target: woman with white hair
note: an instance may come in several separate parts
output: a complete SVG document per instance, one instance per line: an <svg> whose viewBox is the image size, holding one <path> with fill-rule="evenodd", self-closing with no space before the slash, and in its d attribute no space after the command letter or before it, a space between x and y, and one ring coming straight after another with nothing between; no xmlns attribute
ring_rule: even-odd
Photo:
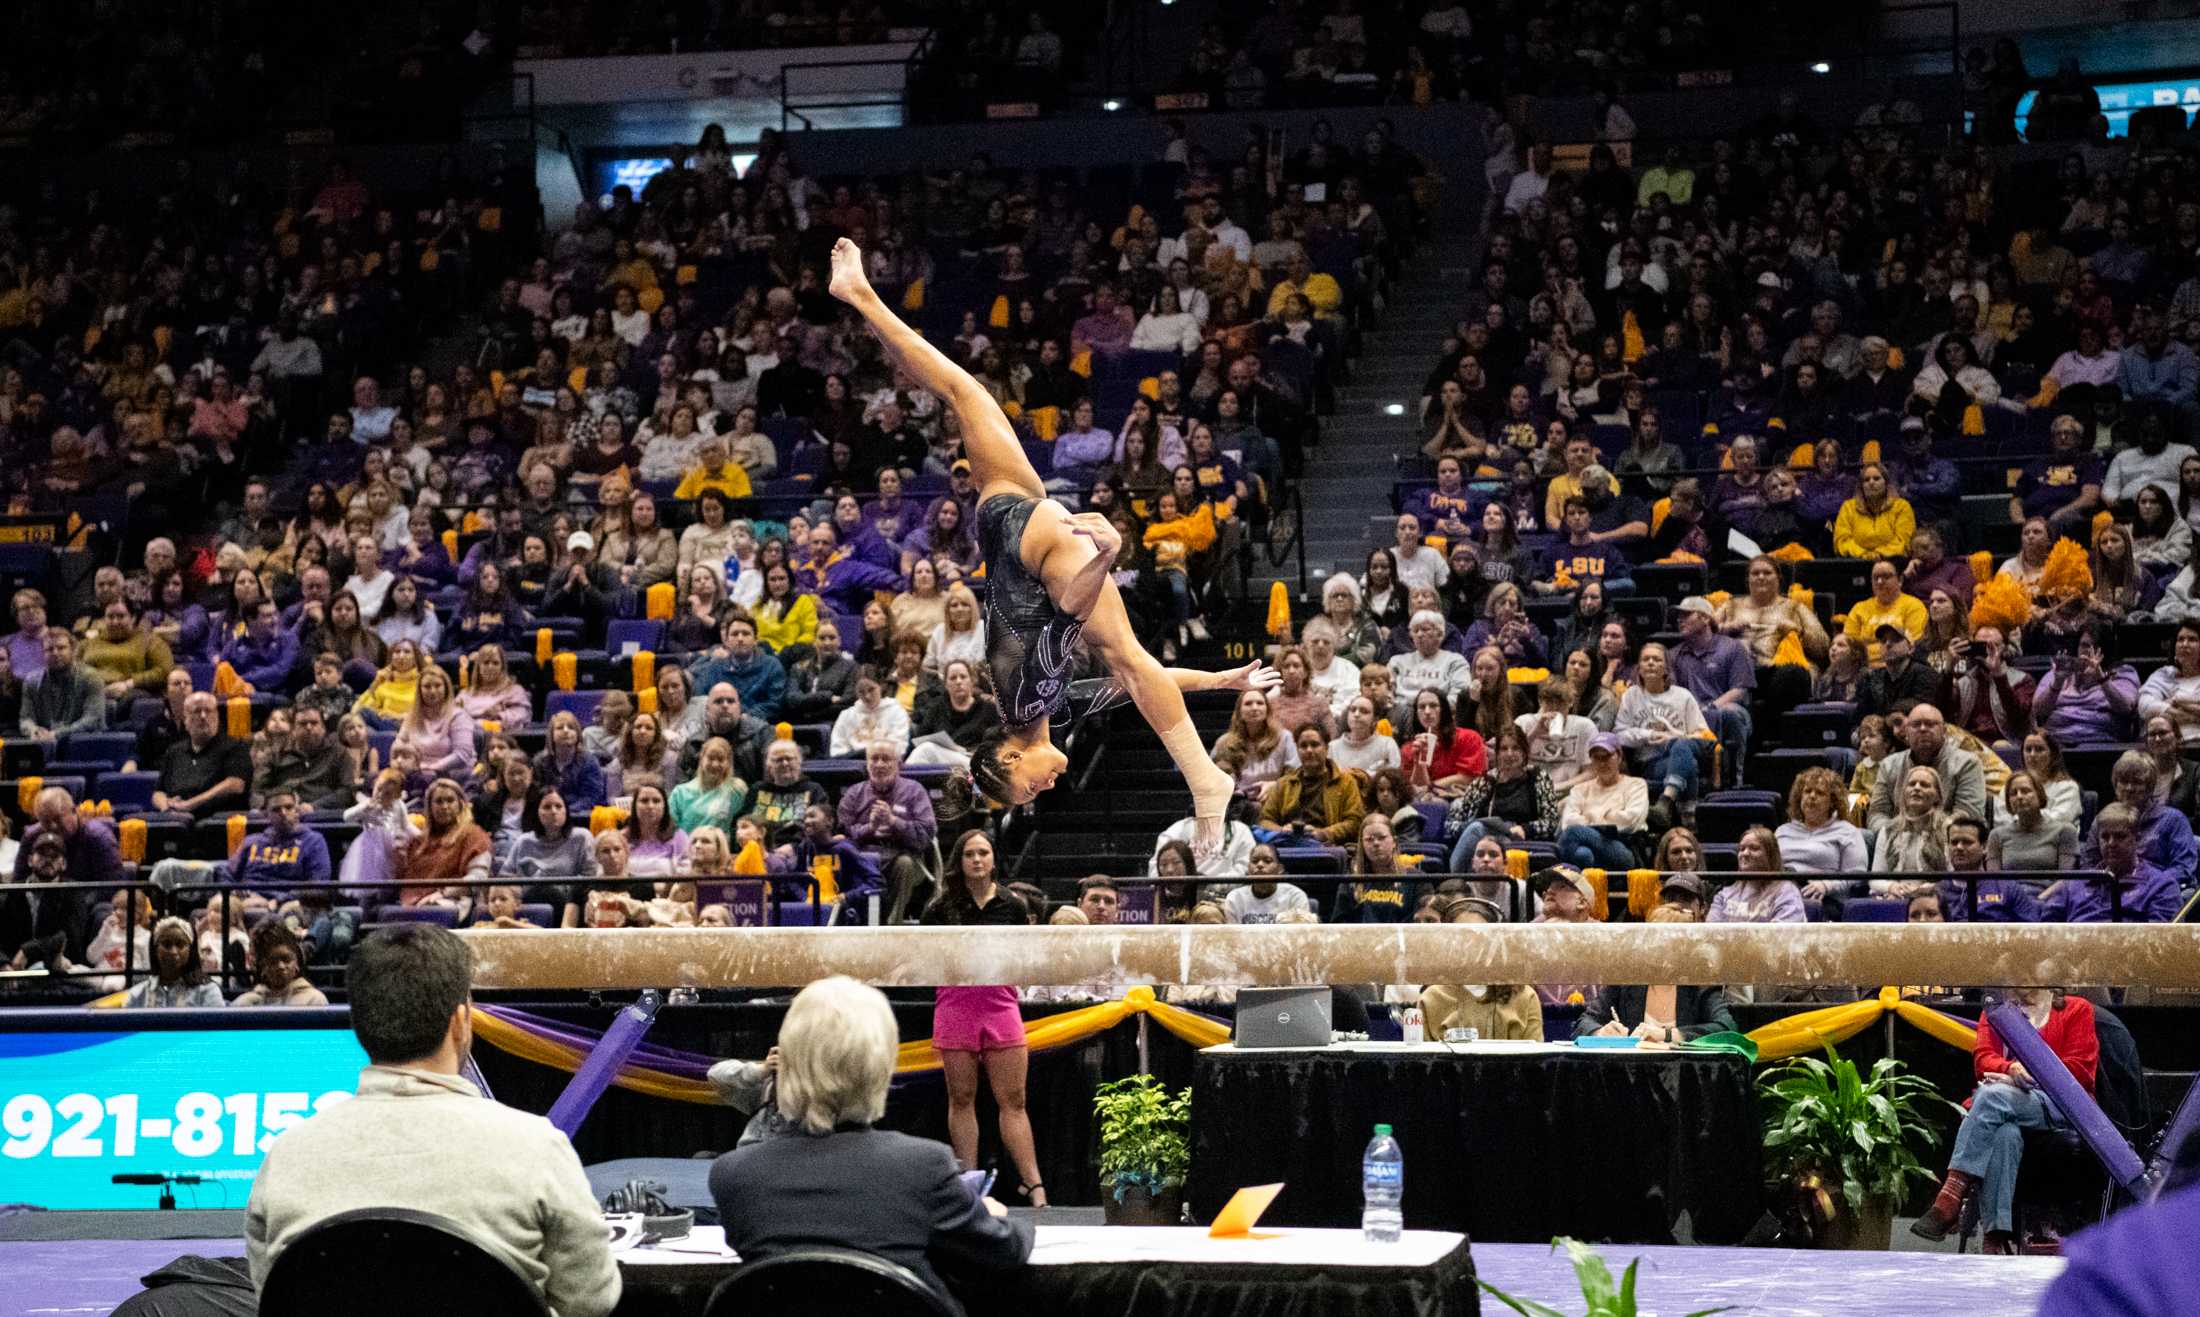
<svg viewBox="0 0 2200 1317"><path fill-rule="evenodd" d="M1348 572L1340 571L1331 575L1324 584L1322 593L1323 617L1337 630L1336 650L1341 657L1359 665L1373 661L1381 651L1384 639L1383 627L1361 608L1362 592L1357 579Z"/></svg>
<svg viewBox="0 0 2200 1317"><path fill-rule="evenodd" d="M885 1110L899 1039L892 1011L881 992L842 975L814 981L795 997L779 1030L775 1104L790 1133L743 1146L715 1160L708 1182L728 1243L745 1262L818 1246L857 1249L908 1268L952 1305L954 1301L933 1262L938 1259L961 1271L1010 1271L1027 1261L1035 1239L1030 1224L1008 1220L1005 1208L962 1184L953 1152L936 1141L874 1128Z"/></svg>

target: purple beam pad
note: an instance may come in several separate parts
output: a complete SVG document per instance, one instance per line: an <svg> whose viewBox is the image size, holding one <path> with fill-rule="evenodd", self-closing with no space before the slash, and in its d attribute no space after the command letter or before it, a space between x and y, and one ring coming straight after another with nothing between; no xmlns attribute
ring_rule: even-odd
<svg viewBox="0 0 2200 1317"><path fill-rule="evenodd" d="M2072 1123L2111 1176L2126 1192L2139 1193L2145 1170L2139 1158L2092 1097L2079 1084L2064 1063L2020 1010L2005 1002L1991 1009L1990 1020L2005 1049L2023 1063L2039 1086Z"/></svg>
<svg viewBox="0 0 2200 1317"><path fill-rule="evenodd" d="M646 1034L663 999L657 991L645 991L635 1003L621 1011L547 1113L547 1119L570 1138Z"/></svg>

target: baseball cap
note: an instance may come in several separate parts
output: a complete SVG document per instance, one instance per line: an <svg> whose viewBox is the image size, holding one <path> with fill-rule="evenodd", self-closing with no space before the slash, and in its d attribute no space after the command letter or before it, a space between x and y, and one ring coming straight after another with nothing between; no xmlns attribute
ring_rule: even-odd
<svg viewBox="0 0 2200 1317"><path fill-rule="evenodd" d="M1696 874L1689 872L1680 872L1667 875L1660 886L1661 894L1676 891L1684 892L1699 901L1707 899L1707 888L1703 879Z"/></svg>
<svg viewBox="0 0 2200 1317"><path fill-rule="evenodd" d="M567 540L566 547L570 550L578 549L592 552L595 548L595 542L592 536L586 531L574 531Z"/></svg>
<svg viewBox="0 0 2200 1317"><path fill-rule="evenodd" d="M967 475L971 473L971 465L967 459L958 459L951 464L951 474L960 475Z"/></svg>
<svg viewBox="0 0 2200 1317"><path fill-rule="evenodd" d="M1890 639L1902 639L1907 640L1909 636L1907 631L1899 625L1891 622L1883 622L1874 629L1874 638L1879 641L1884 642Z"/></svg>
<svg viewBox="0 0 2200 1317"><path fill-rule="evenodd" d="M1678 611L1684 613L1700 613L1708 617L1716 617L1716 608L1703 596L1691 596L1684 599L1678 606Z"/></svg>
<svg viewBox="0 0 2200 1317"><path fill-rule="evenodd" d="M1531 889L1540 896L1547 892L1553 885L1563 882L1575 888L1585 900L1595 900L1595 895L1590 883L1581 870L1572 865L1560 864L1537 871L1531 878Z"/></svg>
<svg viewBox="0 0 2200 1317"><path fill-rule="evenodd" d="M1592 754L1600 750L1616 754L1622 753L1623 745L1619 737L1614 733L1606 732L1594 736L1589 743L1588 749Z"/></svg>
<svg viewBox="0 0 2200 1317"><path fill-rule="evenodd" d="M1756 283L1758 287L1778 290L1784 287L1783 283L1778 274L1772 271L1768 270L1761 273L1757 278Z"/></svg>

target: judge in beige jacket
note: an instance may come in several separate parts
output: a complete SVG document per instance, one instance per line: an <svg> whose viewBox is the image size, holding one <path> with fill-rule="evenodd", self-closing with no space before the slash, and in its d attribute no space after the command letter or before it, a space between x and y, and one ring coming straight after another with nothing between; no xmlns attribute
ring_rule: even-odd
<svg viewBox="0 0 2200 1317"><path fill-rule="evenodd" d="M387 927L361 942L350 961L351 1021L369 1059L354 1097L321 1111L274 1139L255 1179L246 1212L247 1262L255 1288L261 1288L285 1247L329 1216L360 1208L393 1207L430 1212L456 1222L517 1267L559 1317L607 1317L622 1293L604 1222L570 1141L545 1119L489 1101L460 1073L471 1043L471 950L450 931L422 924Z"/></svg>

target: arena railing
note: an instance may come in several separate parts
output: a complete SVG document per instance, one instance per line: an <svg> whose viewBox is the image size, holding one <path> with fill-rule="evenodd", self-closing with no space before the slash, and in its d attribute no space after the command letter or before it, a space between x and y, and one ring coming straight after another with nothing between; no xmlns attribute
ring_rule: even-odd
<svg viewBox="0 0 2200 1317"><path fill-rule="evenodd" d="M49 980L70 981L119 977L124 992L151 971L149 962L141 965L134 951L135 930L152 928L166 914L182 917L203 906L216 909L215 930L224 949L224 966L212 975L220 983L229 975L225 951L238 927L231 919L230 903L217 898L232 894L266 895L277 907L304 891L325 892L333 898L331 909L359 908L357 929L362 932L388 922L375 917L384 910L409 906L400 899L403 891L463 889L484 894L492 887L585 887L594 882L606 887L659 882L692 882L703 885L761 880L766 884L764 900L772 926L781 926L789 889L802 891L813 909L820 907L821 882L809 871L757 875L675 873L660 875L626 875L616 880L598 875L543 875L530 878L507 874L479 878L427 881L333 879L325 884L228 881L217 862L193 861L210 869L210 877L159 883L148 875L117 882L72 881L26 885L41 893L82 892L101 899L126 891L125 935L131 946L120 969L95 967L43 976ZM143 893L156 910L149 924L137 921L134 896ZM307 976L342 973L342 966L306 965ZM387 892L390 900L360 900L360 896ZM194 920L193 924L194 942L200 932Z"/></svg>

